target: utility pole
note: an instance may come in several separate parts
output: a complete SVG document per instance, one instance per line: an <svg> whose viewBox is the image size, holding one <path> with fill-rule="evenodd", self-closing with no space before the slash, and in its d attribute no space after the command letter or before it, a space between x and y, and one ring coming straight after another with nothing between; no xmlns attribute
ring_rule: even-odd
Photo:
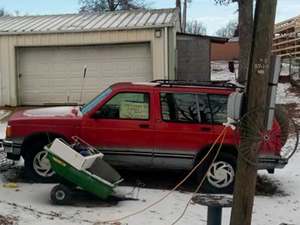
<svg viewBox="0 0 300 225"><path fill-rule="evenodd" d="M271 50L272 46L274 22L275 18L277 0L257 0L256 5L254 23L253 37L251 49L248 81L247 86L247 112L258 108L264 110L267 102L267 91L269 76ZM230 225L251 225L252 214L256 183L257 169L255 166L249 164L243 157L247 157L248 160L255 162L257 158L257 143L248 141L247 144L247 154L242 157L241 154L238 154L237 171L235 181L235 183ZM253 120L257 124L263 125L265 120L264 113L255 116L250 113L248 119L250 124ZM244 134L241 131L241 136Z"/></svg>
<svg viewBox="0 0 300 225"><path fill-rule="evenodd" d="M182 28L181 23L182 23L181 12L181 0L176 0L176 8L177 8L179 12L178 11L179 15L179 23L181 28Z"/></svg>
<svg viewBox="0 0 300 225"><path fill-rule="evenodd" d="M187 1L189 0L184 0L183 8L183 12L182 27L182 31L185 32L186 30L186 26L187 12Z"/></svg>
<svg viewBox="0 0 300 225"><path fill-rule="evenodd" d="M239 31L239 35L240 57L239 69L238 78L238 82L242 84L245 84L247 80L248 71L249 67L249 61L251 45L252 38L253 22L253 4L254 6L253 0L237 0L239 8L239 23L238 27Z"/></svg>

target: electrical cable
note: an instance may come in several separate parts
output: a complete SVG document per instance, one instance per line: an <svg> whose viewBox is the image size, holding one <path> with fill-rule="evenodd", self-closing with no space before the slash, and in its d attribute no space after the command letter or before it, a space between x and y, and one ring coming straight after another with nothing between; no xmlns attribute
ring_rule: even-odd
<svg viewBox="0 0 300 225"><path fill-rule="evenodd" d="M156 205L161 202L165 199L181 186L198 168L205 160L210 154L219 140L219 139L223 137L226 132L227 127L224 127L224 128L219 135L215 140L206 154L196 166L189 172L185 178L180 181L177 185L166 194L159 199L155 201L149 205L144 208L139 210L135 212L119 218L117 219L113 219L105 221L99 221L94 224L95 225L109 224L113 224L115 223L129 218L142 213Z"/></svg>
<svg viewBox="0 0 300 225"><path fill-rule="evenodd" d="M192 196L187 203L182 213L181 214L171 225L175 225L177 223L182 219L186 212L191 202L194 195L199 192L200 189L207 175L220 152L222 145L224 141L226 134L226 130L224 133L216 154L205 174L201 180L199 184L193 193Z"/></svg>

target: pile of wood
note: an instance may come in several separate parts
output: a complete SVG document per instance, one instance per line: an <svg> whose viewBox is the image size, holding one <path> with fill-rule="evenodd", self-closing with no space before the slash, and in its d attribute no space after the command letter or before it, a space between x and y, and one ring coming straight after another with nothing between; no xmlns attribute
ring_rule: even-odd
<svg viewBox="0 0 300 225"><path fill-rule="evenodd" d="M273 48L272 52L277 55L281 56L283 58L291 57L296 58L300 57L300 15L287 20L286 20L275 25L273 43Z"/></svg>

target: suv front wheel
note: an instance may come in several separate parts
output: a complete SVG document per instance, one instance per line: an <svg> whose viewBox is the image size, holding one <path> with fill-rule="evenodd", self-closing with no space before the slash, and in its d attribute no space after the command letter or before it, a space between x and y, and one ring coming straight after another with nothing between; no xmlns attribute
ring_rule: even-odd
<svg viewBox="0 0 300 225"><path fill-rule="evenodd" d="M55 174L51 167L50 163L47 157L47 151L43 148L49 143L43 140L40 140L33 142L30 148L25 149L24 159L25 159L25 177L31 180L41 182L45 182L52 181L55 176Z"/></svg>
<svg viewBox="0 0 300 225"><path fill-rule="evenodd" d="M233 193L234 183L236 171L236 164L237 158L233 154L222 152L220 152L216 159L212 164L207 174L202 187L202 190L208 193L225 193L229 194ZM197 176L197 182L200 183L209 167L209 162L204 167L198 168L202 171L198 171Z"/></svg>

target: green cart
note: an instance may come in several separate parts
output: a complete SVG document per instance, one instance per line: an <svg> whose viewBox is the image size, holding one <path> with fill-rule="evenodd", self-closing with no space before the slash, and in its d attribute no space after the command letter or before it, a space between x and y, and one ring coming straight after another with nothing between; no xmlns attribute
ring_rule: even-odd
<svg viewBox="0 0 300 225"><path fill-rule="evenodd" d="M98 152L78 138L74 138L76 144L70 145L60 139L55 139L51 145L44 148L48 151L48 158L52 168L57 175L62 179L62 183L54 187L51 191L50 199L53 203L63 205L70 204L72 197L76 190L82 190L92 194L103 200L107 200L114 192L114 188L123 180L117 171L113 169L110 165L103 160L103 154ZM84 148L82 142L86 145ZM74 147L77 146L77 149Z"/></svg>

